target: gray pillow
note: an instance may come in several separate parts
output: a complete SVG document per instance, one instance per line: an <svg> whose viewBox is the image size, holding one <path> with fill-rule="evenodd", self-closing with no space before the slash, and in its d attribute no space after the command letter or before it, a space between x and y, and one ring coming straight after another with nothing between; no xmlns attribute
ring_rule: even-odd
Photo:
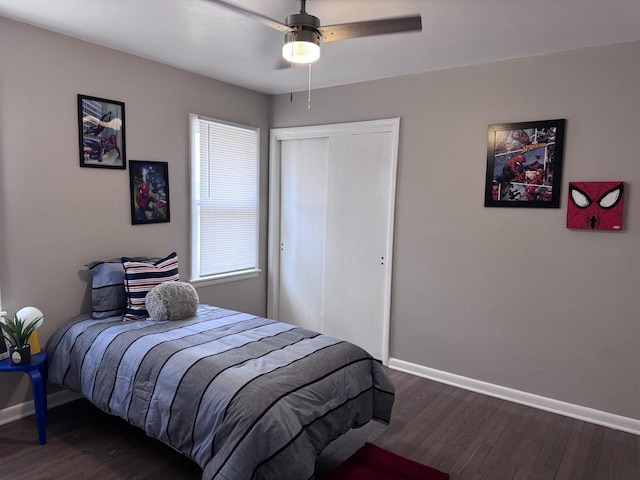
<svg viewBox="0 0 640 480"><path fill-rule="evenodd" d="M154 287L147 294L145 298L146 309L151 320L180 320L191 317L196 316L199 299L196 289L189 283L185 282L168 281Z"/></svg>

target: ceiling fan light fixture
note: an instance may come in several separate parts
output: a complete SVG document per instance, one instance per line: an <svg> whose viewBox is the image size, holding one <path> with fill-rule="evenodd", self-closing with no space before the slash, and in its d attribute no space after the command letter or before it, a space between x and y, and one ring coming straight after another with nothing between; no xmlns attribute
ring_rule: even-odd
<svg viewBox="0 0 640 480"><path fill-rule="evenodd" d="M282 50L283 58L289 62L305 64L312 63L318 60L320 56L320 38L318 33L310 30L299 30L285 33L285 44Z"/></svg>

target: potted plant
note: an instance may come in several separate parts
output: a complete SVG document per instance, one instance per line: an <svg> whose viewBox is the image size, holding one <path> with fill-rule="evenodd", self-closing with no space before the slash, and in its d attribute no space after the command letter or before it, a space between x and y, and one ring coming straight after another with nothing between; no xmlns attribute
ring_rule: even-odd
<svg viewBox="0 0 640 480"><path fill-rule="evenodd" d="M16 314L13 320L6 318L4 322L0 322L0 327L10 346L9 350L11 361L14 365L24 365L31 363L31 355L30 346L28 343L29 338L38 326L43 317L34 318L36 319L29 321L22 319Z"/></svg>

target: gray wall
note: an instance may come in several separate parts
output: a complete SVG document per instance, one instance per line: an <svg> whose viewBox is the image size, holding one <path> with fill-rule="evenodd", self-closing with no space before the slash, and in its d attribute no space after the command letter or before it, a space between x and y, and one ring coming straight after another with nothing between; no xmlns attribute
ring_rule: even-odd
<svg viewBox="0 0 640 480"><path fill-rule="evenodd" d="M259 127L261 131L262 198L261 221L261 268L266 269L267 187L269 101L267 96L156 63L19 23L0 17L0 182L0 279L3 307L12 315L22 306L35 305L47 316L39 334L43 345L55 328L77 313L90 310L89 273L83 266L90 261L115 257L144 255L161 256L177 250L183 275L188 273L189 231L189 158L188 113L195 113ZM171 223L131 226L130 219L129 171L79 167L77 110L76 97L80 93L125 102L127 159L165 161L169 163ZM265 315L266 278L264 274L257 278L198 289L201 301ZM0 380L0 409L31 399L29 382L19 374L3 374Z"/></svg>
<svg viewBox="0 0 640 480"><path fill-rule="evenodd" d="M306 111L306 94L297 94L293 105L285 95L272 98L270 120L268 97L136 57L0 18L0 251L0 281L3 305L11 314L24 305L37 305L47 316L40 333L44 343L53 330L72 315L89 309L89 281L84 263L122 255L162 255L176 249L184 270L188 259L188 112L194 112L262 128L262 195L261 266L266 269L267 128L364 120L401 116L396 222L391 354L393 358L630 417L640 419L639 341L640 264L640 217L635 189L640 175L636 143L640 125L640 42L423 74L314 91L312 111ZM552 118L567 118L563 195L560 210L486 209L483 205L487 124ZM128 159L169 161L172 219L170 224L131 226L129 215L128 171L79 168L78 163L76 93L125 101ZM607 233L565 230L567 181L620 180L627 182L624 231ZM260 278L199 289L201 301L264 315L266 282L263 274ZM28 382L17 374L0 377L0 406L4 407L31 399Z"/></svg>
<svg viewBox="0 0 640 480"><path fill-rule="evenodd" d="M401 116L391 323L391 356L396 359L640 420L640 383L638 373L640 361L640 275L640 213L637 190L640 180L638 137L640 133L640 42L394 78L313 91L311 111L306 110L305 92L298 94L292 105L287 95L272 97L272 127L335 123ZM567 118L561 209L508 209L483 207L488 124ZM626 181L624 232L573 231L565 228L568 181L593 181L616 180Z"/></svg>

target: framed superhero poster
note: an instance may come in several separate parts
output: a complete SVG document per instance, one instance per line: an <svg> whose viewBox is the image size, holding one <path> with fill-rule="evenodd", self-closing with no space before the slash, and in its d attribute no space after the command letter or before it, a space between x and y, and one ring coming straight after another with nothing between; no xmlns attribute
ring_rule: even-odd
<svg viewBox="0 0 640 480"><path fill-rule="evenodd" d="M622 229L624 183L619 181L612 182L569 182L569 190L566 227L570 229L603 230L611 230L618 231Z"/></svg>
<svg viewBox="0 0 640 480"><path fill-rule="evenodd" d="M131 160L129 164L131 207L131 225L170 222L170 216L168 162L137 161Z"/></svg>
<svg viewBox="0 0 640 480"><path fill-rule="evenodd" d="M522 207L559 208L565 125L565 119L489 125L485 195L484 207Z"/></svg>
<svg viewBox="0 0 640 480"><path fill-rule="evenodd" d="M126 169L125 118L124 103L112 100L78 94L78 116L80 163L80 167L89 167L113 169Z"/></svg>

